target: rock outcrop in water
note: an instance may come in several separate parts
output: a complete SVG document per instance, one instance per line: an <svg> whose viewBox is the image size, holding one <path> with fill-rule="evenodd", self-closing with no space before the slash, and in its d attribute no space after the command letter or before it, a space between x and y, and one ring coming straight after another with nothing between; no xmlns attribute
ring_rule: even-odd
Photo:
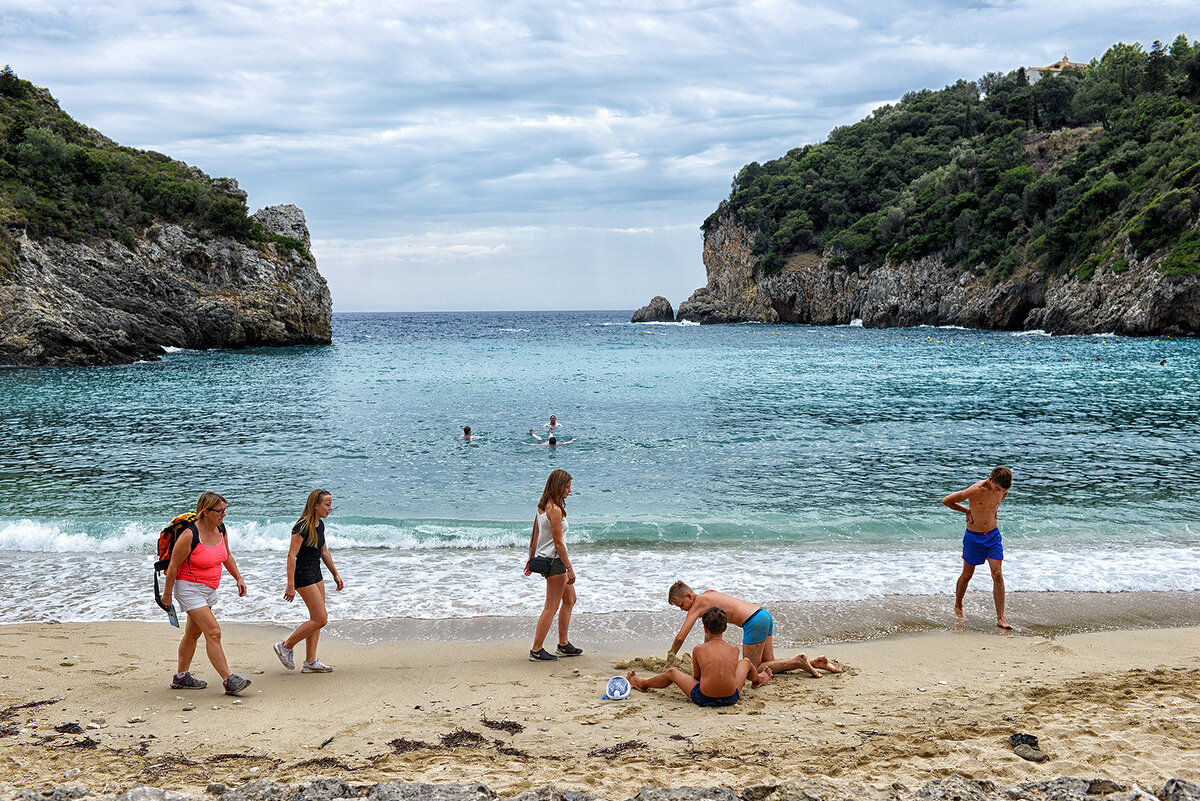
<svg viewBox="0 0 1200 801"><path fill-rule="evenodd" d="M16 237L16 268L0 282L0 364L24 366L104 365L156 358L166 346L197 349L289 345L328 344L331 340L331 300L329 290L308 250L310 239L303 212L293 205L264 208L251 217L274 236L257 246L169 224L152 226L128 245L113 239L96 242L70 242L55 238ZM245 196L234 181L224 181L227 191Z"/></svg>
<svg viewBox="0 0 1200 801"><path fill-rule="evenodd" d="M1130 252L1120 273L1101 266L1087 281L1028 265L998 282L948 264L936 257L855 270L832 266L829 255L806 252L793 255L780 273L764 275L761 258L752 253L754 234L728 214L720 215L705 233L703 258L709 282L679 306L678 319L702 323L754 321L835 325L861 319L866 327L914 326L924 324L1012 330L1040 329L1061 334L1114 332L1121 335L1188 334L1200 331L1200 274L1167 275L1150 259L1140 261Z"/></svg>
<svg viewBox="0 0 1200 801"><path fill-rule="evenodd" d="M675 320L673 308L668 300L662 296L655 296L648 305L636 310L631 319L632 323L651 322L670 322Z"/></svg>

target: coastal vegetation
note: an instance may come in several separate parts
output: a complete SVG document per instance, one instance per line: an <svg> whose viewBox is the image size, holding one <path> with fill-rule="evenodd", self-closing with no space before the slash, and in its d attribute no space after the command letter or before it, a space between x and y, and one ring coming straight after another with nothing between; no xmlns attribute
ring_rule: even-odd
<svg viewBox="0 0 1200 801"><path fill-rule="evenodd" d="M62 111L48 91L21 79L7 65L0 73L0 275L14 264L16 249L13 237L23 234L40 239L53 237L72 242L114 239L128 246L151 224L173 223L193 232L228 237L247 244L260 246L285 237L273 236L249 217L244 194L232 180L208 178L203 172L157 152L120 146ZM312 259L301 242L275 242L283 250L298 250L303 257Z"/></svg>
<svg viewBox="0 0 1200 801"><path fill-rule="evenodd" d="M961 80L943 89L913 91L858 123L834 129L824 142L795 149L773 162L747 164L735 176L729 198L703 223L706 233L728 216L753 233L753 251L766 275L784 271L790 258L801 252L825 252L835 266L862 270L937 255L965 270L999 279L1030 263L1086 280L1101 264L1117 272L1128 267L1128 258L1154 259L1164 273L1200 272L1200 114L1200 44L1180 34L1168 47L1156 40L1148 52L1140 44L1116 44L1100 58L1078 68L1032 75L1023 68L1006 74L990 73L975 81Z"/></svg>

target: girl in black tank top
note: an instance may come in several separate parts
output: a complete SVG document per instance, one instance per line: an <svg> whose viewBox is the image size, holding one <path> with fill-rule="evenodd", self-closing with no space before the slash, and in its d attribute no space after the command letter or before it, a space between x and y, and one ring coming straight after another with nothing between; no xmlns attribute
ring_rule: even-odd
<svg viewBox="0 0 1200 801"><path fill-rule="evenodd" d="M297 627L287 639L274 645L274 650L284 667L290 670L295 668L293 650L300 641L305 641L306 656L302 669L302 673L324 673L332 671L332 667L324 664L317 655L320 631L326 624L328 618L325 599L325 584L321 569L322 561L328 567L339 591L343 590L344 584L326 544L323 519L332 511L332 495L318 488L309 494L302 516L293 528L287 563L287 584L283 598L291 603L298 593L307 605L309 619Z"/></svg>

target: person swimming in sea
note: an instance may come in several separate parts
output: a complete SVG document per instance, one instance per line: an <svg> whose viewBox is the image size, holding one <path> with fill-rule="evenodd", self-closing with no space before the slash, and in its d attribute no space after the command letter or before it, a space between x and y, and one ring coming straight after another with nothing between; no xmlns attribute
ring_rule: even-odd
<svg viewBox="0 0 1200 801"><path fill-rule="evenodd" d="M556 436L552 434L545 440L534 432L531 427L528 434L538 441L524 444L531 445L540 445L555 446L568 444L575 441L576 437L570 440L562 441L558 440Z"/></svg>

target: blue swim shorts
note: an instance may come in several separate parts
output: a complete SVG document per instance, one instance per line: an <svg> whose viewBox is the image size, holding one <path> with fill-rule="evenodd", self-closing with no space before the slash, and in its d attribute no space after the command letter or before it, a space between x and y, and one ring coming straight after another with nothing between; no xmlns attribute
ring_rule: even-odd
<svg viewBox="0 0 1200 801"><path fill-rule="evenodd" d="M730 706L736 703L739 699L740 691L736 690L732 695L724 697L710 697L701 692L698 682L692 689L690 693L690 698L696 705L701 706L719 707L720 706Z"/></svg>
<svg viewBox="0 0 1200 801"><path fill-rule="evenodd" d="M768 637L773 635L773 619L767 610L761 608L743 623L743 645L763 643Z"/></svg>
<svg viewBox="0 0 1200 801"><path fill-rule="evenodd" d="M997 527L988 533L978 533L966 528L963 543L963 560L968 564L977 566L982 564L988 559L1003 561L1003 551L1000 532Z"/></svg>

